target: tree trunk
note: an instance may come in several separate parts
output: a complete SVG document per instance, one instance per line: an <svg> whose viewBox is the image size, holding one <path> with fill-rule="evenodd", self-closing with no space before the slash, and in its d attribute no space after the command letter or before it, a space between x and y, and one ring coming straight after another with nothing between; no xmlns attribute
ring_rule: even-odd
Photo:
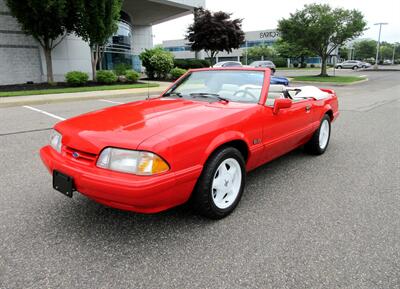
<svg viewBox="0 0 400 289"><path fill-rule="evenodd" d="M326 76L328 76L327 71L327 57L328 56L325 55L321 56L322 61L321 66L321 71L320 76L328 77Z"/></svg>
<svg viewBox="0 0 400 289"><path fill-rule="evenodd" d="M97 47L99 46L93 46L95 47L91 47L91 58L92 72L92 76L94 82L96 79L96 72L98 57L98 51Z"/></svg>
<svg viewBox="0 0 400 289"><path fill-rule="evenodd" d="M52 50L50 47L46 45L47 46L43 47L45 58L46 63L47 81L49 83L53 83L54 81L53 70L52 61L52 57L51 52L52 54Z"/></svg>

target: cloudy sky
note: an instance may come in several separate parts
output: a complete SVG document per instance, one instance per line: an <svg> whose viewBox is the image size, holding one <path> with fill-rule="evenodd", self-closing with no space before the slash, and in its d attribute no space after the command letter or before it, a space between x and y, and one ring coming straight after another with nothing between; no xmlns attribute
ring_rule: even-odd
<svg viewBox="0 0 400 289"><path fill-rule="evenodd" d="M378 26L374 26L374 23L381 22L386 22L390 23L382 28L382 40L390 42L400 42L400 0L394 0L321 0L317 1L301 0L280 0L276 1L262 0L206 0L206 8L215 11L221 10L232 13L234 18L243 18L243 31L270 29L276 28L279 19L288 17L290 13L296 10L302 8L304 4L315 3L327 3L334 7L341 7L349 9L358 9L363 13L368 23L368 28L363 37L377 39L378 35ZM179 39L183 38L187 27L193 20L193 16L187 16L167 22L154 26L153 31L155 44L159 44L164 40Z"/></svg>

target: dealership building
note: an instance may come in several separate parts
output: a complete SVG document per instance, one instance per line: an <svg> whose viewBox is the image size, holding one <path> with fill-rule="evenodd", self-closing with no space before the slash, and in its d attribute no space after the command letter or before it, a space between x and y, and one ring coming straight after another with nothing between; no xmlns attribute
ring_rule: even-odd
<svg viewBox="0 0 400 289"><path fill-rule="evenodd" d="M160 23L186 15L191 14L195 7L205 6L205 0L124 0L118 30L106 46L102 64L103 69L112 69L116 63L124 63L131 64L135 69L139 70L141 66L138 55L145 49L153 47L153 41L152 26ZM26 35L22 32L19 24L16 19L12 17L4 0L0 0L0 85L31 82L41 82L46 80L46 67L44 54L38 42L31 37ZM91 73L90 51L87 43L74 35L68 35L52 52L55 81L64 81L64 75L70 71L77 70Z"/></svg>

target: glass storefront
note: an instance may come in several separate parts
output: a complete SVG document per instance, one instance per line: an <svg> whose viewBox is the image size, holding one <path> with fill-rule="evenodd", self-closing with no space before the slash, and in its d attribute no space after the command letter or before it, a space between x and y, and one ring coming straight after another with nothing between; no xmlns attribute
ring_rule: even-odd
<svg viewBox="0 0 400 289"><path fill-rule="evenodd" d="M131 24L130 17L125 13L121 11L121 18L118 24L118 30L110 39L104 50L104 53L100 69L109 70L113 70L117 65L122 64L130 67L135 70L140 72L141 68L141 62L138 55L133 55L133 28Z"/></svg>

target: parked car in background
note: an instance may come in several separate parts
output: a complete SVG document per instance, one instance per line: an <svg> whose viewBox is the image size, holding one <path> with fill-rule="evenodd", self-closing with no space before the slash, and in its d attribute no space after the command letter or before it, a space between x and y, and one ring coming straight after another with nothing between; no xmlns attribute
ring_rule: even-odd
<svg viewBox="0 0 400 289"><path fill-rule="evenodd" d="M361 68L366 68L364 67L363 66L363 62L355 60L349 60L339 63L336 64L335 68L340 69L353 69L353 70Z"/></svg>
<svg viewBox="0 0 400 289"><path fill-rule="evenodd" d="M222 61L224 62L219 62L214 65L213 67L217 68L220 67L241 67L243 66L241 62L235 61Z"/></svg>
<svg viewBox="0 0 400 289"><path fill-rule="evenodd" d="M144 213L156 213L186 203L190 199L193 206L202 215L214 219L220 219L230 214L238 204L244 191L247 172L260 166L303 145L310 154L322 155L328 147L331 133L331 123L339 116L338 99L334 91L311 86L291 88L280 85L269 85L270 69L260 68L234 68L209 68L190 70L181 79L170 86L160 97L116 106L81 115L61 122L55 125L49 144L41 149L40 155L49 172L53 177L52 188L69 197L78 192L99 203L119 209ZM287 176L283 176L282 181L286 181Z"/></svg>
<svg viewBox="0 0 400 289"><path fill-rule="evenodd" d="M283 77L271 76L270 80L270 84L278 85L282 85L287 86L289 85L289 80L287 78Z"/></svg>
<svg viewBox="0 0 400 289"><path fill-rule="evenodd" d="M373 65L367 62L362 62L362 68L369 68Z"/></svg>
<svg viewBox="0 0 400 289"><path fill-rule="evenodd" d="M270 68L273 73L275 73L276 69L276 65L271 61L255 61L250 64L250 67L261 68Z"/></svg>
<svg viewBox="0 0 400 289"><path fill-rule="evenodd" d="M391 65L392 63L392 61L388 59L387 59L383 61L383 64L386 65Z"/></svg>

